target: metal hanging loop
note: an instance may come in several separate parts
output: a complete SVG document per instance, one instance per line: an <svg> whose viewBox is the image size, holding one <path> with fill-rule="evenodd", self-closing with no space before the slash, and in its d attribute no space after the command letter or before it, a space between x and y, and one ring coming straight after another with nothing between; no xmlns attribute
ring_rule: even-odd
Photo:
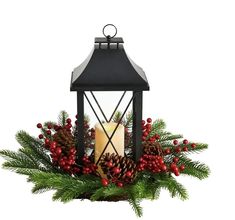
<svg viewBox="0 0 235 220"><path fill-rule="evenodd" d="M115 37L117 33L117 29L115 25L111 24L108 24L104 26L102 31L104 36L108 39L114 38ZM108 28L106 27L110 26L114 28L115 30L115 32L112 36L108 35L105 34L105 28Z"/></svg>

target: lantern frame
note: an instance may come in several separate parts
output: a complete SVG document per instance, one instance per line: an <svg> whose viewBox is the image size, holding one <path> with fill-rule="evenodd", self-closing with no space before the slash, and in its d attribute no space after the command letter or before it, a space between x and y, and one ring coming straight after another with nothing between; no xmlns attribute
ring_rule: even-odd
<svg viewBox="0 0 235 220"><path fill-rule="evenodd" d="M132 128L133 148L133 160L138 161L142 154L142 114L143 90L149 90L149 85L146 77L144 71L131 60L127 55L123 47L124 42L122 38L118 37L113 38L108 35L104 37L95 38L95 42L94 49L85 61L72 72L70 91L77 91L77 140L76 144L78 155L77 162L82 165L82 158L85 154L84 139L84 97L90 106L106 135L108 139L108 141L97 163L98 163L110 142L116 153L117 152L112 142L112 138L121 121L126 113L131 103L132 103L133 124ZM102 114L106 122L110 122L123 99L127 91L132 91L132 96L111 136L109 137L99 117L87 95L86 92L90 92L90 93ZM93 91L124 91L109 120L106 117L103 110L95 96Z"/></svg>

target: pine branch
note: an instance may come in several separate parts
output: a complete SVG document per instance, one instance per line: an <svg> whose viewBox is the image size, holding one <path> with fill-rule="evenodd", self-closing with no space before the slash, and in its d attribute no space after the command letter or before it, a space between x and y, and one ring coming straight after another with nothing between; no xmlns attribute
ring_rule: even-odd
<svg viewBox="0 0 235 220"><path fill-rule="evenodd" d="M13 171L17 171L16 172L21 170L23 171L25 169L35 169L39 170L37 169L39 168L32 163L27 162L29 161L10 160L5 162L2 165L3 168Z"/></svg>
<svg viewBox="0 0 235 220"><path fill-rule="evenodd" d="M122 188L115 186L117 185L111 184L107 187L102 187L96 190L92 195L90 199L93 201L98 200L103 198L114 197L121 196L126 194L126 190Z"/></svg>
<svg viewBox="0 0 235 220"><path fill-rule="evenodd" d="M2 164L3 168L13 171L19 174L28 175L36 171L45 171L46 169L39 164L39 163L34 160L35 159L30 157L32 156L27 154L29 153L24 149L20 149L19 152L15 152L7 150L4 150L0 151L0 155L4 157L7 161Z"/></svg>
<svg viewBox="0 0 235 220"><path fill-rule="evenodd" d="M157 185L155 189L155 193L153 194L153 198L151 199L158 199L160 196L161 188Z"/></svg>
<svg viewBox="0 0 235 220"><path fill-rule="evenodd" d="M187 144L189 145L185 145L188 147L188 151L183 153L187 154L196 153L200 153L205 150L208 149L208 145L203 143L196 143L196 147L193 149L191 146L192 143Z"/></svg>
<svg viewBox="0 0 235 220"><path fill-rule="evenodd" d="M175 178L171 176L167 176L169 177L160 177L162 178L158 180L159 182L160 187L163 188L167 189L171 194L172 197L178 196L181 200L185 200L189 198L188 197L187 191L184 187L183 185L178 182L177 182Z"/></svg>
<svg viewBox="0 0 235 220"><path fill-rule="evenodd" d="M134 194L136 199L137 198L140 199L150 197L148 198L152 197L152 191L150 194L150 184L148 184L147 180L143 179L144 180L138 180L138 182L136 182L133 186L132 184L131 190L132 194ZM147 186L149 187L146 187Z"/></svg>
<svg viewBox="0 0 235 220"><path fill-rule="evenodd" d="M147 135L147 140L150 136L151 137L156 134L160 133L164 128L165 130L166 125L164 121L161 119L157 119L159 120L154 121L152 125L151 130L148 136Z"/></svg>
<svg viewBox="0 0 235 220"><path fill-rule="evenodd" d="M120 121L122 114L122 112L121 111L117 111L114 115L112 121L116 123L118 123ZM122 124L122 121L121 122Z"/></svg>
<svg viewBox="0 0 235 220"><path fill-rule="evenodd" d="M44 147L42 142L30 136L30 135L23 131L20 131L16 134L16 138L19 143L21 146L29 151L34 159L38 161L49 170L54 171L58 171L53 165L49 156L47 153L47 151Z"/></svg>
<svg viewBox="0 0 235 220"><path fill-rule="evenodd" d="M40 194L48 191L52 189L51 187L45 187L45 185L39 184L35 184L31 191L32 191L32 193L36 194Z"/></svg>
<svg viewBox="0 0 235 220"><path fill-rule="evenodd" d="M133 123L133 113L132 112L129 112L126 114L124 126L126 128L131 128Z"/></svg>
<svg viewBox="0 0 235 220"><path fill-rule="evenodd" d="M66 120L69 116L66 111L61 111L58 117L58 124L61 126L65 126L66 122Z"/></svg>
<svg viewBox="0 0 235 220"><path fill-rule="evenodd" d="M136 199L132 193L129 193L129 200L128 198L129 203L134 211L138 217L141 217L143 214L142 207L140 205L140 199Z"/></svg>
<svg viewBox="0 0 235 220"><path fill-rule="evenodd" d="M177 135L163 135L159 137L161 138L157 141L160 142L170 141L173 140L183 138L183 136L179 134L175 134Z"/></svg>
<svg viewBox="0 0 235 220"><path fill-rule="evenodd" d="M29 149L25 148L20 148L19 151L20 152L22 153L32 161L37 167L41 167L41 166L40 162L31 155L31 151Z"/></svg>
<svg viewBox="0 0 235 220"><path fill-rule="evenodd" d="M65 192L66 194L67 189L65 188L61 188L63 189L57 189L57 190L53 195L52 199L54 200L52 201L60 201L61 200L61 196L62 198Z"/></svg>
<svg viewBox="0 0 235 220"><path fill-rule="evenodd" d="M38 164L29 156L25 153L27 152L21 152L23 151L16 152L8 150L2 150L1 149L0 154L3 158L4 156L7 161L3 163L3 167L8 169L13 170L17 168L17 163L19 166L19 168L34 168L32 169L38 168Z"/></svg>
<svg viewBox="0 0 235 220"><path fill-rule="evenodd" d="M39 173L34 173L29 177L29 181L30 181L34 183L39 186L39 190L36 188L35 192L41 192L40 190L43 189L53 189L57 190L53 197L54 200L59 200L63 202L67 202L78 197L84 193L90 192L88 193L90 193L95 190L101 186L100 182L97 177L96 180L92 181L91 180L83 181L79 178L72 177L66 174L51 173L41 172L37 172Z"/></svg>
<svg viewBox="0 0 235 220"><path fill-rule="evenodd" d="M182 174L184 174L195 177L201 180L208 177L210 173L210 170L208 166L204 164L199 162L200 161L193 161L190 159L182 155L180 155L179 158L179 165L184 164L185 166L185 168L183 172L182 170Z"/></svg>

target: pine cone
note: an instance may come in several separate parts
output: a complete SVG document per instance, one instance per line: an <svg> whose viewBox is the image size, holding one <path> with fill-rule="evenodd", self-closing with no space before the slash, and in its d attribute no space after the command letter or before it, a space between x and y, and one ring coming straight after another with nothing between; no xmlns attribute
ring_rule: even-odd
<svg viewBox="0 0 235 220"><path fill-rule="evenodd" d="M113 153L112 154L108 153L107 153L103 155L99 164L100 165L102 170L109 180L110 180L115 183L118 182L127 183L131 183L135 179L137 171L135 162L131 159L127 157L120 156Z"/></svg>
<svg viewBox="0 0 235 220"><path fill-rule="evenodd" d="M72 131L70 131L65 128L62 128L58 130L53 136L53 140L56 141L58 145L65 149L70 149L70 148L75 146L75 141L74 137L71 132Z"/></svg>
<svg viewBox="0 0 235 220"><path fill-rule="evenodd" d="M160 144L157 142L151 143L153 142L144 142L143 145L143 150L144 154L151 155L157 155L162 156L163 154L163 150Z"/></svg>

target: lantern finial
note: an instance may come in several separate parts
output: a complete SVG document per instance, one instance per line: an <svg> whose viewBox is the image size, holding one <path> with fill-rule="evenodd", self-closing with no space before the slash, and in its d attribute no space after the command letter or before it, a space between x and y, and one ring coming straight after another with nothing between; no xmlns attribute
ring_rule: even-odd
<svg viewBox="0 0 235 220"><path fill-rule="evenodd" d="M108 24L104 26L102 31L104 36L109 40L110 39L115 37L117 33L117 29L115 25L111 24ZM112 36L110 35L105 34L105 29L107 29L107 27L113 27L115 32L114 33Z"/></svg>

